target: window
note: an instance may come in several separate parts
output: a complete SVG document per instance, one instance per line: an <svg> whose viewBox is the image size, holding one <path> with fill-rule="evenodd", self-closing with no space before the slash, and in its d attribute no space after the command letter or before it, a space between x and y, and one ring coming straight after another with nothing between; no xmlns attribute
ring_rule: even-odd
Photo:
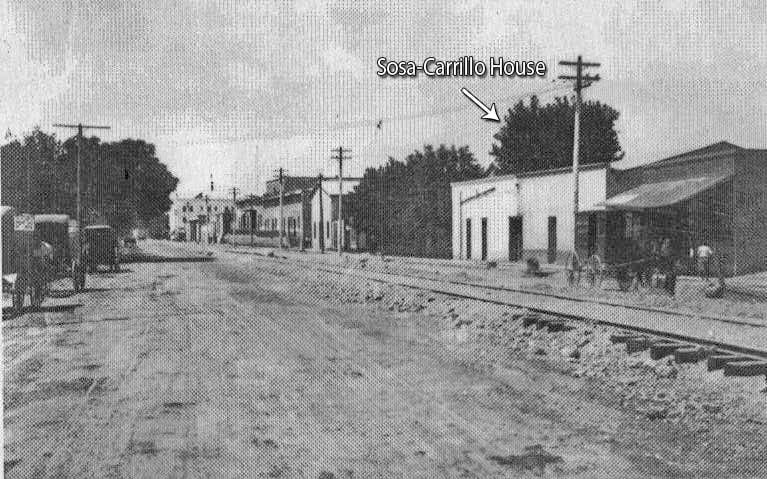
<svg viewBox="0 0 767 479"><path fill-rule="evenodd" d="M187 209L186 206L182 206L182 212L183 212L185 213Z"/></svg>
<svg viewBox="0 0 767 479"><path fill-rule="evenodd" d="M185 223L187 222L187 218L185 216L182 218L182 222Z"/></svg>
<svg viewBox="0 0 767 479"><path fill-rule="evenodd" d="M330 238L330 222L328 221L326 221L326 226L325 230L326 234L326 238Z"/></svg>
<svg viewBox="0 0 767 479"><path fill-rule="evenodd" d="M214 211L218 211L218 207L216 205L214 208Z"/></svg>
<svg viewBox="0 0 767 479"><path fill-rule="evenodd" d="M314 222L313 225L313 236L312 234L313 239L316 239L317 237L317 222Z"/></svg>

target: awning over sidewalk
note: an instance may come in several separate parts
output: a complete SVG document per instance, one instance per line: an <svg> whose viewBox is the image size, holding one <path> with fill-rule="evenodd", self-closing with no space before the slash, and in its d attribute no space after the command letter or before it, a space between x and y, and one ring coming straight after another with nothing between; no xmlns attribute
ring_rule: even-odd
<svg viewBox="0 0 767 479"><path fill-rule="evenodd" d="M609 209L628 210L639 210L673 205L690 198L697 194L715 186L728 179L731 175L692 178L681 180L644 184L614 196L599 204Z"/></svg>

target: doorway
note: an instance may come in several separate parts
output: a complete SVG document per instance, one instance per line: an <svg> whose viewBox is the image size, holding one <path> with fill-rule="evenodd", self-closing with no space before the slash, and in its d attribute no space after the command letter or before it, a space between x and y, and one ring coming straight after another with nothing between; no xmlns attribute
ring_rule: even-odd
<svg viewBox="0 0 767 479"><path fill-rule="evenodd" d="M548 216L548 242L547 263L552 264L556 262L557 252L557 220L556 216Z"/></svg>
<svg viewBox="0 0 767 479"><path fill-rule="evenodd" d="M522 216L509 216L508 219L509 224L508 247L509 261L513 262L520 261L522 256L522 248L523 244L522 239Z"/></svg>
<svg viewBox="0 0 767 479"><path fill-rule="evenodd" d="M593 255L598 253L597 248L597 214L590 214L588 217L587 247L588 248L587 253L590 258Z"/></svg>
<svg viewBox="0 0 767 479"><path fill-rule="evenodd" d="M481 258L483 261L487 260L488 241L487 234L487 218L483 217L481 220Z"/></svg>
<svg viewBox="0 0 767 479"><path fill-rule="evenodd" d="M466 259L471 259L472 246L471 227L471 219L467 217L466 222Z"/></svg>

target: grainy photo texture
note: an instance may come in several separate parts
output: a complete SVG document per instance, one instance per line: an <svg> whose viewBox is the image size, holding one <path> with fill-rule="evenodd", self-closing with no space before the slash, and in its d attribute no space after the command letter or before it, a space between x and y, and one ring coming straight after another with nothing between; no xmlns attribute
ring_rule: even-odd
<svg viewBox="0 0 767 479"><path fill-rule="evenodd" d="M0 0L0 139L2 224L2 471L7 478L686 478L767 478L767 4L759 0L578 1L128 0Z"/></svg>

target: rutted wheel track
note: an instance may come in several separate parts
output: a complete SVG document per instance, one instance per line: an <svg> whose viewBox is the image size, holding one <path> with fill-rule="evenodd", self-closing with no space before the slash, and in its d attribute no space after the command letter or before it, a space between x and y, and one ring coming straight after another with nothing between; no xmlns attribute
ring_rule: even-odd
<svg viewBox="0 0 767 479"><path fill-rule="evenodd" d="M390 284L458 298L523 308L534 313L523 318L526 326L546 327L551 333L568 329L565 321L575 321L612 327L627 332L623 334L614 334L612 340L616 343L625 343L629 353L649 349L652 357L656 359L672 355L680 362L693 362L707 360L709 371L723 369L728 376L767 375L767 344L763 347L753 347L730 341L711 340L651 328L640 325L628 325L614 320L558 311L514 301L487 298L493 292L505 292L539 296L590 304L601 303L582 298L575 299L538 292L534 293L496 286L488 286L465 282L436 279L412 274L371 271L377 278L358 269L321 265L291 258L280 257L272 258L254 254L255 258L277 262L282 258L318 272L350 276L384 284ZM722 321L734 325L746 328L765 328L767 325L744 322ZM664 315L689 319L689 314L662 311ZM613 307L644 311L645 308L609 304ZM468 290L464 292L450 291L449 286L459 286ZM445 287L432 287L424 282L441 284ZM415 284L407 280L419 280L425 283ZM242 253L238 251L228 251L232 253ZM716 321L720 319L705 318Z"/></svg>

